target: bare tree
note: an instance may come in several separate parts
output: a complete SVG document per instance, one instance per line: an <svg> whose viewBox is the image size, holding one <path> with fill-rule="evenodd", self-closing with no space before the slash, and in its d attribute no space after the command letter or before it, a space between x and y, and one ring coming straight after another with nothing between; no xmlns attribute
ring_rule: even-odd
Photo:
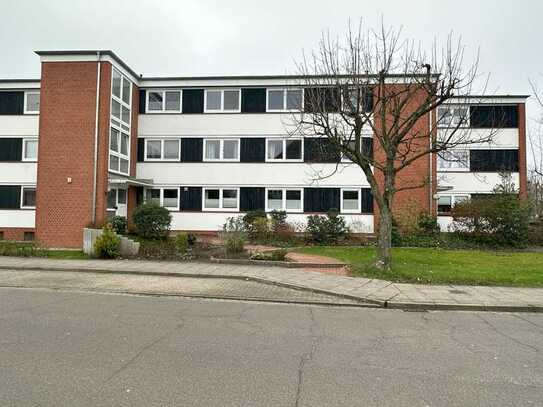
<svg viewBox="0 0 543 407"><path fill-rule="evenodd" d="M532 160L529 171L529 192L530 198L534 204L536 216L540 218L543 217L543 110L541 110L539 115L534 121L534 125L530 129L528 133L528 139ZM535 81L530 80L530 85L536 100L541 109L543 109L543 91L540 91Z"/></svg>
<svg viewBox="0 0 543 407"><path fill-rule="evenodd" d="M310 55L305 55L297 65L301 86L305 87L304 108L302 114L292 115L291 135L322 138L329 147L361 168L371 188L378 210L378 245L376 266L383 270L389 270L391 266L391 239L393 224L393 210L396 194L400 192L430 186L430 191L434 191L435 181L431 170L420 180L408 175L406 169L423 161L430 166L434 155L443 151L491 141L495 132L475 136L462 127L468 119L469 109L459 109L450 114L436 115L437 108L452 98L470 95L477 75L478 56L469 64L464 63L464 46L450 35L442 48L434 44L429 54L424 52L421 45L404 39L400 30L388 29L382 24L380 31L366 30L361 22L355 30L350 26L344 38L333 38L327 33L323 34L317 49ZM364 136L373 136L374 152L365 145ZM428 196L428 205L435 205ZM337 163L335 172L343 164ZM332 174L319 174L321 178Z"/></svg>

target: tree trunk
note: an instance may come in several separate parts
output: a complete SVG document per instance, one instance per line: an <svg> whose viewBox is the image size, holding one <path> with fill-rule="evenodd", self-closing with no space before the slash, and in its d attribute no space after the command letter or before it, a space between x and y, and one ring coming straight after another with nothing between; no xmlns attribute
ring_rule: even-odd
<svg viewBox="0 0 543 407"><path fill-rule="evenodd" d="M392 239L392 229L393 225L391 208L387 205L383 205L380 209L379 229L378 234L377 257L375 266L381 270L386 271L390 271L391 267L392 253L391 255Z"/></svg>

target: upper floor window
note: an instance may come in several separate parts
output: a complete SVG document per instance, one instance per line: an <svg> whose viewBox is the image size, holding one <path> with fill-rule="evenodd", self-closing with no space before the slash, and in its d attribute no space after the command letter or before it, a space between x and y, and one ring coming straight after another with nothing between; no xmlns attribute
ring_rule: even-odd
<svg viewBox="0 0 543 407"><path fill-rule="evenodd" d="M240 151L240 139L204 139L204 161L239 161Z"/></svg>
<svg viewBox="0 0 543 407"><path fill-rule="evenodd" d="M151 113L164 112L175 112L180 113L182 109L181 92L180 90L162 90L158 91L147 91L147 112Z"/></svg>
<svg viewBox="0 0 543 407"><path fill-rule="evenodd" d="M38 91L27 91L24 95L24 113L27 114L32 114L39 113L40 107L40 92Z"/></svg>
<svg viewBox="0 0 543 407"><path fill-rule="evenodd" d="M445 150L438 153L437 164L437 170L456 170L469 171L470 161L470 157L469 150Z"/></svg>
<svg viewBox="0 0 543 407"><path fill-rule="evenodd" d="M109 169L113 171L125 174L129 174L129 153L130 147L129 143L130 139L129 134L111 126L110 133L110 140Z"/></svg>
<svg viewBox="0 0 543 407"><path fill-rule="evenodd" d="M115 69L113 69L112 74L112 95L119 99L124 103L131 106L131 82L118 71Z"/></svg>
<svg viewBox="0 0 543 407"><path fill-rule="evenodd" d="M267 111L272 112L276 112L298 110L302 110L303 106L303 89L274 89L272 88L267 90Z"/></svg>
<svg viewBox="0 0 543 407"><path fill-rule="evenodd" d="M470 110L468 106L442 106L438 107L438 127L446 128L449 127L469 127L470 123L469 117Z"/></svg>
<svg viewBox="0 0 543 407"><path fill-rule="evenodd" d="M145 161L179 161L180 157L180 139L145 139Z"/></svg>
<svg viewBox="0 0 543 407"><path fill-rule="evenodd" d="M22 187L21 190L21 208L30 209L34 209L36 205L36 187Z"/></svg>
<svg viewBox="0 0 543 407"><path fill-rule="evenodd" d="M226 89L220 90L210 89L206 89L204 96L204 112L208 113L217 112L240 112L241 98L241 93L240 89Z"/></svg>
<svg viewBox="0 0 543 407"><path fill-rule="evenodd" d="M303 144L302 139L292 139L266 139L266 161L303 161Z"/></svg>
<svg viewBox="0 0 543 407"><path fill-rule="evenodd" d="M23 151L22 153L23 161L37 161L38 149L38 139L23 139L23 148L22 146Z"/></svg>

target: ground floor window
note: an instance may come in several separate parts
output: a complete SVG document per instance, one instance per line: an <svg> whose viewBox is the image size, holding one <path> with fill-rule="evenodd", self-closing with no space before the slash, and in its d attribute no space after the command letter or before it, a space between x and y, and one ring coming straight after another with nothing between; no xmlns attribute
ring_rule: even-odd
<svg viewBox="0 0 543 407"><path fill-rule="evenodd" d="M155 188L151 189L146 190L145 198L146 202L153 202L159 205L164 207L169 210L179 210L179 195L179 188Z"/></svg>
<svg viewBox="0 0 543 407"><path fill-rule="evenodd" d="M302 212L302 189L278 188L270 188L266 190L266 211L271 211L275 210L279 211Z"/></svg>
<svg viewBox="0 0 543 407"><path fill-rule="evenodd" d="M235 188L204 188L203 201L203 210L220 210L235 211L239 210L239 189Z"/></svg>
<svg viewBox="0 0 543 407"><path fill-rule="evenodd" d="M469 199L469 195L446 195L438 197L438 215L451 215L452 209L455 205L465 201Z"/></svg>
<svg viewBox="0 0 543 407"><path fill-rule="evenodd" d="M113 188L108 191L107 198L107 210L115 210L120 205L126 205L127 201L127 189L117 189Z"/></svg>

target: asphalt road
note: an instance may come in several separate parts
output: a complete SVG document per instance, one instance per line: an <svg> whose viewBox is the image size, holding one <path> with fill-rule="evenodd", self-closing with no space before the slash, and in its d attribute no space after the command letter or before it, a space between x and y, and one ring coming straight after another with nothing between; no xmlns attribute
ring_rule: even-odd
<svg viewBox="0 0 543 407"><path fill-rule="evenodd" d="M0 288L0 406L369 406L512 406L541 405L543 401L543 315L452 312L407 312L378 309L275 304L57 291L41 289Z"/></svg>

